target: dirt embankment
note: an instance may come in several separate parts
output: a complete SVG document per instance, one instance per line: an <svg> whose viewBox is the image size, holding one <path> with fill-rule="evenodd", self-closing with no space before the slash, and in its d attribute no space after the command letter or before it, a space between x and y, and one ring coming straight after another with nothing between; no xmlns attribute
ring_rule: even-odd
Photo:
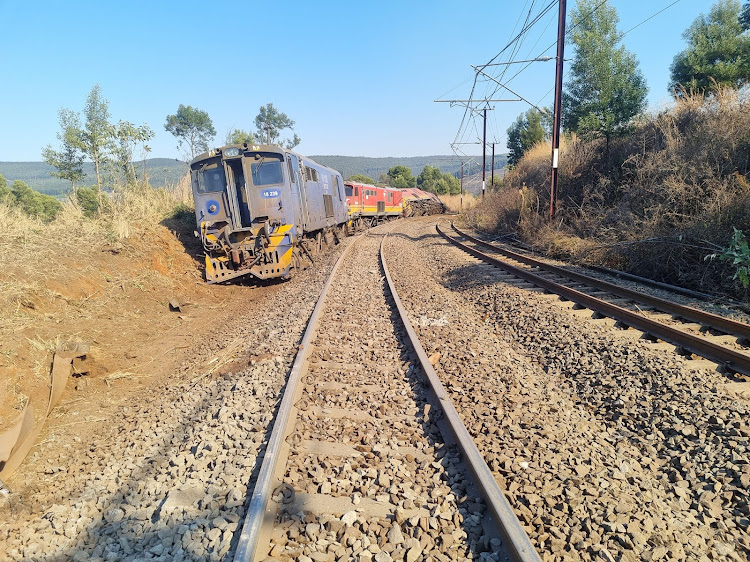
<svg viewBox="0 0 750 562"><path fill-rule="evenodd" d="M84 342L91 347L84 360L74 366L78 371L68 381L60 405L51 412L37 441L63 446L72 440L85 440L111 421L118 406L139 396L146 397L203 343L221 328L223 318L255 292L252 287L207 285L202 279L202 253L192 234L191 216L181 220L171 219L120 241L94 225L83 222L57 224L19 234L7 231L0 235L0 357L0 432L10 427L28 401L32 403L37 424L41 421L49 394L50 370L54 350L63 342ZM26 462L33 462L42 448L34 447ZM170 300L181 305L178 310L170 306Z"/></svg>

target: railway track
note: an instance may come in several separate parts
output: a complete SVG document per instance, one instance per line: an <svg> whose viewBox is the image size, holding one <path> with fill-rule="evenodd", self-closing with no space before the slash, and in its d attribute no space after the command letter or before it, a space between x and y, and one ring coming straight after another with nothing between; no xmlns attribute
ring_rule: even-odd
<svg viewBox="0 0 750 562"><path fill-rule="evenodd" d="M308 557L313 560L416 560L431 556L438 560L469 557L493 560L540 560L457 414L402 310L383 258L383 237L368 235L353 242L337 263L313 313L287 383L235 553L234 561Z"/></svg>
<svg viewBox="0 0 750 562"><path fill-rule="evenodd" d="M640 331L654 341L661 341L674 346L677 352L688 357L698 356L717 364L728 372L741 375L746 378L750 376L750 325L636 291L546 263L486 242L469 235L452 225L453 230L465 241L452 237L436 224L437 232L451 243L477 258L505 270L509 278L519 280L529 288L537 288L556 295L594 313L599 317L612 318L622 328Z"/></svg>

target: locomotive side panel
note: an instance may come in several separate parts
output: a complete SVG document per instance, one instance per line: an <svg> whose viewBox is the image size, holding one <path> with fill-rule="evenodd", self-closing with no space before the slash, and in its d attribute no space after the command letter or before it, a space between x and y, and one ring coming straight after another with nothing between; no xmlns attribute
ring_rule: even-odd
<svg viewBox="0 0 750 562"><path fill-rule="evenodd" d="M318 165L309 160L305 160L306 180L305 192L307 203L310 210L310 220L307 231L315 231L333 227L346 222L348 213L343 188L343 180L338 172Z"/></svg>

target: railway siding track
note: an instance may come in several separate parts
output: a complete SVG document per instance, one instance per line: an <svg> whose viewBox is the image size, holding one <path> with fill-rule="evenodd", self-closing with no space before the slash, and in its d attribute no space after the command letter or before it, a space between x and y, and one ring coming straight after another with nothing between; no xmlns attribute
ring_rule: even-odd
<svg viewBox="0 0 750 562"><path fill-rule="evenodd" d="M406 223L396 236L387 256L401 294L428 353L442 355L436 368L481 452L538 549L551 560L745 560L750 552L748 493L750 478L750 432L746 419L750 406L723 374L710 370L693 370L682 357L658 352L644 341L630 342L589 319L560 307L539 289L529 291L508 275L449 245L434 231L434 224Z"/></svg>
<svg viewBox="0 0 750 562"><path fill-rule="evenodd" d="M538 560L538 556L477 452L465 454L459 429L448 429L456 412L445 414L446 393L440 388L432 392L396 310L377 257L380 237L366 236L353 245L326 296L321 298L308 328L281 405L234 559L386 560L451 559L470 557L492 560ZM490 481L478 483L472 476L484 470ZM483 466L468 469L466 458ZM497 512L501 512L503 528L499 530Z"/></svg>
<svg viewBox="0 0 750 562"><path fill-rule="evenodd" d="M750 377L750 356L746 345L750 340L750 325L629 289L537 260L482 241L463 232L454 226L454 230L470 243L463 243L447 234L436 224L437 231L448 241L477 258L503 269L515 276L543 289L607 317L614 319L626 328L630 327L643 332L650 337L674 344L677 352L684 355L694 354L714 362L731 372ZM500 254L502 259L489 255L478 247Z"/></svg>

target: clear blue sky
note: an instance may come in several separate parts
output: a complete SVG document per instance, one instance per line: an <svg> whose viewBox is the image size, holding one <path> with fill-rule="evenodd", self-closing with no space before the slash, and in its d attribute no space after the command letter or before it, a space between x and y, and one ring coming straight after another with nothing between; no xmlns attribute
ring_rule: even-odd
<svg viewBox="0 0 750 562"><path fill-rule="evenodd" d="M464 111L433 100L467 98L473 77L471 66L486 63L507 44L519 19L524 19L533 0L460 2L432 0L243 3L239 2L151 1L105 2L84 0L27 2L0 0L0 161L39 161L43 145L57 146L57 110L62 107L81 112L88 92L98 82L114 119L149 125L157 134L150 143L152 157L179 157L175 139L164 130L165 118L182 103L208 111L217 131L216 146L233 127L251 129L260 106L270 101L293 119L302 142L296 149L303 154L370 156L404 156L449 154ZM712 0L683 0L626 35L623 42L637 57L650 89L650 107L666 103L669 66L675 54L685 47L681 34L700 13L709 11ZM551 105L554 62L538 62L511 82L509 86L534 103ZM530 30L515 58L534 58L555 41L557 7ZM627 31L674 0L610 0L620 14L620 31ZM488 123L488 141L498 141L497 153L506 152L505 130L528 105L518 102L496 104ZM467 153L481 154L479 146L466 146ZM536 0L532 14L549 2ZM471 128L466 139L476 141Z"/></svg>

